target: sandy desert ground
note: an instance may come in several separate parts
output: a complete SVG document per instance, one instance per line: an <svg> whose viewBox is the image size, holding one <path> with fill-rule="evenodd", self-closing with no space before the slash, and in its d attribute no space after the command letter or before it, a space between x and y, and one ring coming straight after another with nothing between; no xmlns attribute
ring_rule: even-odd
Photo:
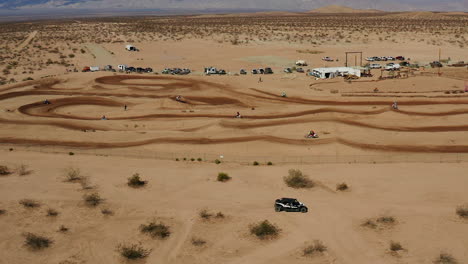
<svg viewBox="0 0 468 264"><path fill-rule="evenodd" d="M468 263L468 220L456 214L456 208L468 203L466 171L468 167L468 146L466 118L468 114L468 68L447 67L432 69L426 65L440 57L450 62L467 61L468 18L462 14L419 13L326 15L328 14L285 14L279 15L212 15L188 17L86 19L2 24L0 30L3 49L1 53L0 120L1 164L11 172L0 176L0 263L126 263L117 250L118 245L136 243L152 252L147 257L135 263L432 263L443 253L451 256L459 263ZM403 55L419 66L402 73L402 78L388 78L390 73L373 70L373 76L348 82L342 79L316 80L303 73L284 73L283 68L293 66L297 59L309 61L309 68L344 65L345 51L363 51L363 57ZM137 67L151 67L160 73L79 72L83 66L125 64ZM276 213L273 206L275 198L296 197L310 207L308 213ZM314 187L301 189L289 188L283 180L289 169L299 169L314 182ZM267 219L281 230L277 236L262 240L250 234L249 226ZM169 226L170 235L163 239L151 238L138 229L152 220ZM27 232L46 236L54 242L47 248L33 251L24 245ZM237 75L241 68L250 69L270 66L275 73L271 75ZM164 75L159 72L166 67L190 68L194 71L188 76ZM127 179L137 172L149 184L140 188L127 187ZM229 74L222 76L204 76L201 71L208 65L226 69ZM304 256L304 250L317 239L327 247L325 251ZM82 197L97 192L104 200L97 206L87 206ZM81 180L65 181L70 168L81 169ZM24 199L32 199L40 205L29 209L19 203ZM226 182L216 181L219 172L227 173L233 178ZM126 52L125 43L136 44L140 52ZM390 251L391 241L402 244L403 250ZM311 129L321 136L316 139L303 138ZM345 191L336 191L336 185L345 182L350 188ZM199 216L202 209L213 215L208 220ZM343 27L339 21L353 22L353 27ZM336 58L334 62L321 61L324 56ZM399 103L398 111L389 107L395 101ZM395 220L391 223L380 222L381 217ZM352 54L350 64L360 61ZM59 214L51 217L49 208ZM382 27L368 27L372 22ZM238 111L243 118L233 118Z"/></svg>

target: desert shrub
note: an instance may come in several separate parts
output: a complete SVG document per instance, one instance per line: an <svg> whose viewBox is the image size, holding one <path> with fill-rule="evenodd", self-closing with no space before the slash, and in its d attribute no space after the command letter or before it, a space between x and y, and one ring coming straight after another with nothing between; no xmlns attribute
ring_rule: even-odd
<svg viewBox="0 0 468 264"><path fill-rule="evenodd" d="M143 248L140 244L122 245L122 244L117 247L117 250L120 254L123 257L130 260L141 259L146 258L151 252L151 250Z"/></svg>
<svg viewBox="0 0 468 264"><path fill-rule="evenodd" d="M8 175L12 173L7 166L5 166L1 165L0 168L0 175Z"/></svg>
<svg viewBox="0 0 468 264"><path fill-rule="evenodd" d="M374 229L378 227L377 226L376 222L370 219L368 219L364 221L361 225L361 226Z"/></svg>
<svg viewBox="0 0 468 264"><path fill-rule="evenodd" d="M6 214L6 210L4 209L0 209L0 215L2 215Z"/></svg>
<svg viewBox="0 0 468 264"><path fill-rule="evenodd" d="M58 216L59 212L54 209L49 208L47 211L47 216Z"/></svg>
<svg viewBox="0 0 468 264"><path fill-rule="evenodd" d="M27 208L35 208L40 207L40 203L34 200L30 199L23 199L19 201L20 204Z"/></svg>
<svg viewBox="0 0 468 264"><path fill-rule="evenodd" d="M197 158L197 161L201 162L202 160L202 158Z"/></svg>
<svg viewBox="0 0 468 264"><path fill-rule="evenodd" d="M140 175L138 173L134 173L132 177L128 178L128 186L135 188L141 187L145 185L147 182L140 179Z"/></svg>
<svg viewBox="0 0 468 264"><path fill-rule="evenodd" d="M88 190L93 188L93 186L91 186L90 182L89 177L82 177L80 181L79 182L83 190Z"/></svg>
<svg viewBox="0 0 468 264"><path fill-rule="evenodd" d="M253 162L253 166L258 166L259 164L259 162L255 161Z"/></svg>
<svg viewBox="0 0 468 264"><path fill-rule="evenodd" d="M313 181L309 179L309 177L308 176L303 174L300 170L290 169L288 172L288 176L285 176L284 179L285 183L290 187L295 188L310 188L314 186L315 185Z"/></svg>
<svg viewBox="0 0 468 264"><path fill-rule="evenodd" d="M218 172L217 180L221 182L225 182L231 179L231 178L227 173L221 172L219 174Z"/></svg>
<svg viewBox="0 0 468 264"><path fill-rule="evenodd" d="M31 172L32 171L28 170L28 166L23 164L19 165L16 169L16 173L17 171L18 175L23 176L30 174Z"/></svg>
<svg viewBox="0 0 468 264"><path fill-rule="evenodd" d="M112 210L105 208L101 210L101 212L103 215L107 215L109 216L114 214Z"/></svg>
<svg viewBox="0 0 468 264"><path fill-rule="evenodd" d="M82 180L83 178L82 173L81 175L81 170L78 168L68 167L70 168L65 169L65 181L68 182L77 182Z"/></svg>
<svg viewBox="0 0 468 264"><path fill-rule="evenodd" d="M139 227L141 232L149 235L154 238L160 238L162 239L170 236L171 232L170 231L169 226L165 225L162 223L157 224L155 221L153 221L147 224L143 224Z"/></svg>
<svg viewBox="0 0 468 264"><path fill-rule="evenodd" d="M102 202L102 199L98 193L93 193L89 194L85 194L83 197L84 200L86 205L94 207L98 205Z"/></svg>
<svg viewBox="0 0 468 264"><path fill-rule="evenodd" d="M69 155L72 156L74 155L74 152L69 152Z"/></svg>
<svg viewBox="0 0 468 264"><path fill-rule="evenodd" d="M327 248L320 240L315 240L312 245L310 245L305 248L304 247L303 254L305 256L310 256L315 254L319 254L324 252L328 249Z"/></svg>
<svg viewBox="0 0 468 264"><path fill-rule="evenodd" d="M265 220L251 226L250 229L250 233L261 239L273 238L279 235L280 229L275 225L271 223L267 220Z"/></svg>
<svg viewBox="0 0 468 264"><path fill-rule="evenodd" d="M199 216L203 219L208 219L213 215L211 214L205 209L204 209L199 212Z"/></svg>
<svg viewBox="0 0 468 264"><path fill-rule="evenodd" d="M175 161L179 161L179 158L176 158Z"/></svg>
<svg viewBox="0 0 468 264"><path fill-rule="evenodd" d="M389 247L392 252L396 252L402 250L403 250L403 249L402 245L398 242L391 241L390 244L390 246Z"/></svg>
<svg viewBox="0 0 468 264"><path fill-rule="evenodd" d="M345 183L339 183L341 184L337 184L336 189L338 191L344 191L349 189L348 185Z"/></svg>
<svg viewBox="0 0 468 264"><path fill-rule="evenodd" d="M222 212L218 212L215 216L217 218L224 218L225 216Z"/></svg>
<svg viewBox="0 0 468 264"><path fill-rule="evenodd" d="M69 228L63 225L61 225L58 231L64 233L69 231Z"/></svg>
<svg viewBox="0 0 468 264"><path fill-rule="evenodd" d="M220 164L222 162L218 159L217 159L213 162L216 164Z"/></svg>
<svg viewBox="0 0 468 264"><path fill-rule="evenodd" d="M206 244L206 241L200 238L195 238L194 236L191 241L192 245L197 246L202 246Z"/></svg>
<svg viewBox="0 0 468 264"><path fill-rule="evenodd" d="M377 219L376 221L380 223L387 224L392 224L396 222L396 219L392 216L382 216L378 218Z"/></svg>
<svg viewBox="0 0 468 264"><path fill-rule="evenodd" d="M465 205L461 205L456 208L456 212L458 216L464 218L468 218L468 204L463 204Z"/></svg>
<svg viewBox="0 0 468 264"><path fill-rule="evenodd" d="M274 164L270 161L266 164L269 166L273 165Z"/></svg>
<svg viewBox="0 0 468 264"><path fill-rule="evenodd" d="M186 161L188 159L184 157L183 160Z"/></svg>
<svg viewBox="0 0 468 264"><path fill-rule="evenodd" d="M451 255L447 253L440 253L439 255L434 261L435 264L454 264L458 263L455 258Z"/></svg>
<svg viewBox="0 0 468 264"><path fill-rule="evenodd" d="M52 240L46 237L38 235L31 233L27 233L25 236L26 240L25 241L25 245L31 249L36 250L40 250L49 247L53 242Z"/></svg>

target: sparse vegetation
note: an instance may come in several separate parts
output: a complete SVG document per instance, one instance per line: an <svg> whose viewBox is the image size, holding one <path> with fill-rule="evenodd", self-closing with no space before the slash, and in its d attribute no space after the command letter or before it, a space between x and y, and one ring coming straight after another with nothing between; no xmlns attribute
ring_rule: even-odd
<svg viewBox="0 0 468 264"><path fill-rule="evenodd" d="M46 237L38 235L32 233L29 233L25 234L26 241L25 239L25 245L29 248L33 250L40 250L46 248L48 248L53 242L52 240Z"/></svg>
<svg viewBox="0 0 468 264"><path fill-rule="evenodd" d="M12 173L7 166L0 165L0 175L4 175L2 176L8 175Z"/></svg>
<svg viewBox="0 0 468 264"><path fill-rule="evenodd" d="M290 187L295 188L309 188L314 187L315 183L311 180L310 180L308 176L303 174L300 170L292 169L291 168L288 172L288 176L284 177L284 180L286 184Z"/></svg>
<svg viewBox="0 0 468 264"><path fill-rule="evenodd" d="M143 224L140 226L140 231L145 234L147 234L154 238L158 238L163 239L169 237L171 233L170 230L169 226L166 225L162 223L158 223L158 224L154 221L149 222L151 223L145 224L147 225Z"/></svg>
<svg viewBox="0 0 468 264"><path fill-rule="evenodd" d="M222 162L218 159L217 158L214 162L216 163L214 164L220 164Z"/></svg>
<svg viewBox="0 0 468 264"><path fill-rule="evenodd" d="M148 257L151 252L151 250L145 248L140 244L136 244L124 245L122 244L117 247L117 250L120 254L123 257L130 260L142 259Z"/></svg>
<svg viewBox="0 0 468 264"><path fill-rule="evenodd" d="M140 175L138 173L134 173L132 177L128 178L128 183L127 181L128 186L135 188L143 187L143 186L147 184L147 181L145 181L141 180Z"/></svg>
<svg viewBox="0 0 468 264"><path fill-rule="evenodd" d="M105 208L101 210L101 212L103 215L110 216L114 214L115 213L111 210L107 208Z"/></svg>
<svg viewBox="0 0 468 264"><path fill-rule="evenodd" d="M30 199L22 199L22 200L18 202L26 208L35 208L40 207L40 203L34 200Z"/></svg>
<svg viewBox="0 0 468 264"><path fill-rule="evenodd" d="M78 168L68 167L70 168L65 169L65 181L68 182L78 182L82 180L83 178L82 173L81 175L81 170Z"/></svg>
<svg viewBox="0 0 468 264"><path fill-rule="evenodd" d="M339 183L341 184L337 184L336 189L338 191L344 191L349 189L348 185L345 183Z"/></svg>
<svg viewBox="0 0 468 264"><path fill-rule="evenodd" d="M23 176L28 175L33 171L29 170L28 171L28 166L23 164L19 165L16 169L16 173L17 171L18 175Z"/></svg>
<svg viewBox="0 0 468 264"><path fill-rule="evenodd" d="M203 219L208 219L213 215L211 214L205 209L204 209L199 212L199 216Z"/></svg>
<svg viewBox="0 0 468 264"><path fill-rule="evenodd" d="M69 228L63 225L61 225L58 231L64 233L68 232L69 230Z"/></svg>
<svg viewBox="0 0 468 264"><path fill-rule="evenodd" d="M389 247L392 252L397 252L403 250L403 249L402 245L398 242L391 241Z"/></svg>
<svg viewBox="0 0 468 264"><path fill-rule="evenodd" d="M266 164L269 166L273 165L274 164L270 161Z"/></svg>
<svg viewBox="0 0 468 264"><path fill-rule="evenodd" d="M102 199L98 193L93 193L89 194L85 194L83 197L85 204L92 207L96 207L98 205L102 202Z"/></svg>
<svg viewBox="0 0 468 264"><path fill-rule="evenodd" d="M314 240L314 242L310 245L305 248L304 247L303 254L305 256L311 256L317 254L321 254L327 250L327 247L319 240Z"/></svg>
<svg viewBox="0 0 468 264"><path fill-rule="evenodd" d="M267 220L265 220L258 223L250 226L250 233L258 238L263 239L265 239L274 238L278 236L280 232L280 229L275 225L271 223Z"/></svg>
<svg viewBox="0 0 468 264"><path fill-rule="evenodd" d="M6 214L7 211L4 209L0 209L0 215L2 215Z"/></svg>
<svg viewBox="0 0 468 264"><path fill-rule="evenodd" d="M455 258L451 255L447 253L440 253L438 257L435 259L433 263L438 264L456 264L458 263Z"/></svg>
<svg viewBox="0 0 468 264"><path fill-rule="evenodd" d="M461 205L456 208L456 213L459 217L463 218L468 219L468 204L463 204L465 205Z"/></svg>
<svg viewBox="0 0 468 264"><path fill-rule="evenodd" d="M259 164L259 162L255 161L253 162L253 166L258 166Z"/></svg>
<svg viewBox="0 0 468 264"><path fill-rule="evenodd" d="M53 217L58 216L59 212L54 209L50 208L47 210L47 216Z"/></svg>
<svg viewBox="0 0 468 264"><path fill-rule="evenodd" d="M205 245L206 243L206 241L200 238L195 238L194 236L191 241L192 245L199 247Z"/></svg>
<svg viewBox="0 0 468 264"><path fill-rule="evenodd" d="M386 215L385 215L372 219L366 219L361 225L361 226L372 229L389 227L394 224L396 223L396 219L392 216Z"/></svg>
<svg viewBox="0 0 468 264"><path fill-rule="evenodd" d="M76 153L73 152L69 152L69 155L72 156Z"/></svg>
<svg viewBox="0 0 468 264"><path fill-rule="evenodd" d="M396 222L396 219L392 216L385 215L380 217L375 220L380 223L387 224L392 224Z"/></svg>
<svg viewBox="0 0 468 264"><path fill-rule="evenodd" d="M218 172L217 180L221 182L225 182L230 180L231 178L227 173L221 172L219 174Z"/></svg>

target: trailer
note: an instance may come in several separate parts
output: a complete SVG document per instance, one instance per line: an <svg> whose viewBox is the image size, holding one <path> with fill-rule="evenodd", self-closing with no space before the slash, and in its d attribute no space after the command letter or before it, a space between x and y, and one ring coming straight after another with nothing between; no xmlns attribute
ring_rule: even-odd
<svg viewBox="0 0 468 264"><path fill-rule="evenodd" d="M91 66L90 69L91 72L95 72L100 70L101 69L97 66Z"/></svg>

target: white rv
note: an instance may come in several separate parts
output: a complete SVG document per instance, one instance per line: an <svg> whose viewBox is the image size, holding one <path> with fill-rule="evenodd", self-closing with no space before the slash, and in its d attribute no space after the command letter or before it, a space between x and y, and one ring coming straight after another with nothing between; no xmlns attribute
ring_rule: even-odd
<svg viewBox="0 0 468 264"><path fill-rule="evenodd" d="M91 73L92 72L98 71L101 69L97 66L93 66L91 67L90 68Z"/></svg>

